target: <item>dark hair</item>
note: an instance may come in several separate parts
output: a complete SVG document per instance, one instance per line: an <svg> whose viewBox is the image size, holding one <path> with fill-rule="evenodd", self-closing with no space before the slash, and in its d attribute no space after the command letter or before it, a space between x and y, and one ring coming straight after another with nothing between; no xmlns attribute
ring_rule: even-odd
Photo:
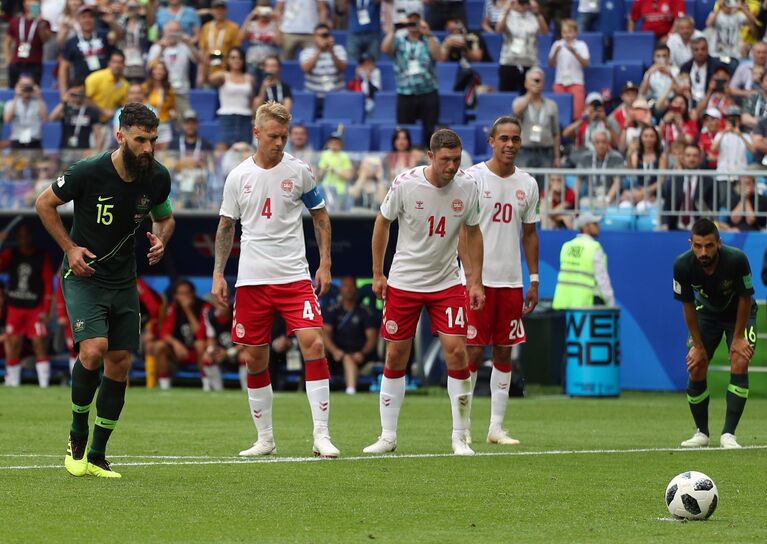
<svg viewBox="0 0 767 544"><path fill-rule="evenodd" d="M693 225L691 229L691 235L706 236L714 233L715 239L719 240L719 231L715 223L709 219L705 218L699 218Z"/></svg>
<svg viewBox="0 0 767 544"><path fill-rule="evenodd" d="M329 31L331 30L329 25L325 23L319 23L315 26L314 30L315 34L318 30L324 29Z"/></svg>
<svg viewBox="0 0 767 544"><path fill-rule="evenodd" d="M687 143L685 146L685 152L688 148L692 148L696 150L696 152L702 153L702 150L697 144L693 143Z"/></svg>
<svg viewBox="0 0 767 544"><path fill-rule="evenodd" d="M118 56L125 60L125 55L123 51L119 49L113 49L110 54L109 56L109 60L111 60L113 56Z"/></svg>
<svg viewBox="0 0 767 544"><path fill-rule="evenodd" d="M391 145L392 151L396 151L395 144L397 139L400 134L405 134L408 142L407 151L410 151L412 148L412 141L411 134L407 128L396 127L394 131L392 136Z"/></svg>
<svg viewBox="0 0 767 544"><path fill-rule="evenodd" d="M693 37L690 41L690 45L694 45L701 42L701 41L707 44L708 46L708 42L706 37L702 36L697 36L699 37Z"/></svg>
<svg viewBox="0 0 767 544"><path fill-rule="evenodd" d="M445 127L434 132L430 138L429 147L432 153L436 153L439 150L444 148L451 149L462 149L462 143L458 135L453 131Z"/></svg>
<svg viewBox="0 0 767 544"><path fill-rule="evenodd" d="M512 124L517 126L520 131L522 130L520 121L516 117L508 116L501 116L496 119L493 123L491 127L488 132L488 137L495 137L496 131L498 126L505 124Z"/></svg>
<svg viewBox="0 0 767 544"><path fill-rule="evenodd" d="M657 159L660 159L662 152L662 148L661 139L659 134L655 127L648 125L641 129L639 136L639 143L638 158L642 159L641 158L645 151L644 145L641 139L642 135L649 129L653 132L656 138L655 143L653 146L653 151L655 154Z"/></svg>
<svg viewBox="0 0 767 544"><path fill-rule="evenodd" d="M662 43L657 43L654 48L654 52L663 50L664 51L668 52L670 55L670 49L666 44Z"/></svg>
<svg viewBox="0 0 767 544"><path fill-rule="evenodd" d="M180 287L186 285L191 289L192 293L196 295L196 289L193 283L189 280L185 278L178 278L171 286L170 291L172 296L175 296L177 292Z"/></svg>
<svg viewBox="0 0 767 544"><path fill-rule="evenodd" d="M269 55L263 59L262 63L268 60L273 60L277 62L279 67L280 65L281 67L281 62L278 56L276 55Z"/></svg>
<svg viewBox="0 0 767 544"><path fill-rule="evenodd" d="M683 94L677 94L669 101L669 105L675 98L680 97L684 100L685 104L684 109L682 113L682 117L685 122L689 121L690 117L689 116L689 101L685 95Z"/></svg>
<svg viewBox="0 0 767 544"><path fill-rule="evenodd" d="M136 102L126 103L121 112L119 118L119 125L120 129L124 128L128 129L133 126L138 126L149 131L154 130L158 127L159 119L148 107L141 103Z"/></svg>

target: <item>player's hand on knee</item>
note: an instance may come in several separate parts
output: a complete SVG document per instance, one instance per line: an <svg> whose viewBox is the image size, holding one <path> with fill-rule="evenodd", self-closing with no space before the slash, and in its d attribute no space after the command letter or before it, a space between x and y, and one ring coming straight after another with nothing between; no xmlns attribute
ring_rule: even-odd
<svg viewBox="0 0 767 544"><path fill-rule="evenodd" d="M97 257L85 247L75 246L66 252L68 262L71 269L77 277L88 277L93 275L95 271L90 265L94 263Z"/></svg>
<svg viewBox="0 0 767 544"><path fill-rule="evenodd" d="M708 355L703 347L692 346L688 352L686 360L688 371L691 373L697 370L704 368L708 365Z"/></svg>
<svg viewBox="0 0 767 544"><path fill-rule="evenodd" d="M729 351L731 361L734 363L736 358L741 359L741 363L745 361L747 363L752 357L754 352L753 348L745 337L734 338Z"/></svg>

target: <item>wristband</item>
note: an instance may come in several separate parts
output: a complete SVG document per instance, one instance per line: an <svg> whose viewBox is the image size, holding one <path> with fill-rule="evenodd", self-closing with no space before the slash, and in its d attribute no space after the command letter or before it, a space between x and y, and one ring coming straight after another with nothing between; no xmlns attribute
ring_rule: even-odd
<svg viewBox="0 0 767 544"><path fill-rule="evenodd" d="M535 282L538 283L539 283L539 274L535 273L537 274L530 274L529 277L531 283Z"/></svg>

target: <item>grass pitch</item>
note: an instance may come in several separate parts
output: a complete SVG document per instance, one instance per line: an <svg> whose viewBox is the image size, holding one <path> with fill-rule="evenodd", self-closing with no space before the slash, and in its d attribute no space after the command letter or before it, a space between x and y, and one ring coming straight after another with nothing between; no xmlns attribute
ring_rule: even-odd
<svg viewBox="0 0 767 544"><path fill-rule="evenodd" d="M62 467L69 420L69 389L57 387L44 391L27 385L19 390L0 389L0 542L392 542L667 542L767 542L767 512L764 502L767 432L767 398L750 398L737 435L745 450L677 451L676 446L694 430L683 394L625 393L620 399L573 399L541 393L511 400L507 419L513 435L523 441L517 448L484 444L490 399L475 398L473 423L476 458L456 458L450 455L450 410L445 390L407 396L400 420L399 448L395 455L368 457L360 453L379 433L377 395L332 395L331 432L343 459L312 461L310 414L304 394L291 393L275 395L275 433L280 455L270 460L240 460L235 454L255 440L244 392L207 393L180 388L167 393L131 387L123 416L110 444L110 457L123 479L110 481L70 477ZM663 500L665 486L675 474L692 469L709 474L719 486L720 506L709 522L671 522ZM725 409L722 395L711 400L712 432L717 443Z"/></svg>

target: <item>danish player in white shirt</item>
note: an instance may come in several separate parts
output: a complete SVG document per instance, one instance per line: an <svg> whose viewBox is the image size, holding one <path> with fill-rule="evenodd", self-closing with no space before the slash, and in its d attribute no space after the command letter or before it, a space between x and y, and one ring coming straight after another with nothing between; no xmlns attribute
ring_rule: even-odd
<svg viewBox="0 0 767 544"><path fill-rule="evenodd" d="M323 321L307 264L301 214L305 206L311 214L320 254L320 264L315 276L317 291L321 295L327 291L331 282L330 265L331 226L324 202L317 189L315 179L307 165L283 151L287 141L291 116L283 105L270 101L258 108L255 118L254 134L258 141L257 152L231 171L226 180L216 236L212 294L221 305L228 304L228 289L224 274L225 266L233 245L235 222L239 220L242 228L233 320L232 338L235 343L247 346L243 355L248 368L247 385L250 410L259 437L252 447L241 452L241 456L271 455L276 452L272 426L272 388L268 368L269 350L274 313L279 312L285 320L288 331L296 335L304 360L306 388L314 425L313 450L316 456L337 457L340 453L330 440L328 428L329 410L329 374L322 335Z"/></svg>
<svg viewBox="0 0 767 544"><path fill-rule="evenodd" d="M465 259L467 238L462 234L458 250L469 286L480 272L487 302L482 310L468 310L467 335L469 363L473 391L486 346L492 346L491 399L491 412L487 443L515 445L520 442L509 436L502 426L509 398L512 346L527 340L521 318L534 309L538 301L538 289L539 243L536 225L540 220L538 209L539 192L536 179L515 167L514 162L521 145L521 128L518 120L512 117L504 116L497 119L490 129L488 141L493 150L491 160L473 166L466 171L477 181L480 193L480 225L486 250L484 264L480 271L472 269L471 259ZM523 301L523 287L520 250L520 233L531 282Z"/></svg>
<svg viewBox="0 0 767 544"><path fill-rule="evenodd" d="M466 295L461 283L457 260L457 247L460 228L465 224L469 258L476 273L467 287L471 308L480 309L484 303L481 275L483 244L479 227L478 204L479 193L474 179L459 169L462 147L459 137L452 130L440 129L432 135L428 155L432 165L407 170L395 178L376 219L372 238L373 276L373 289L377 297L385 301L380 335L388 341L388 346L380 394L381 435L377 441L364 449L364 453L384 453L394 451L397 445L396 435L398 418L405 393L405 374L416 327L424 305L429 313L433 335L439 335L448 369L448 390L452 411L452 448L456 455L474 455L465 441L469 420L471 385L466 353ZM400 223L396 250L388 279L383 272L384 256L388 242L390 225L395 219Z"/></svg>

